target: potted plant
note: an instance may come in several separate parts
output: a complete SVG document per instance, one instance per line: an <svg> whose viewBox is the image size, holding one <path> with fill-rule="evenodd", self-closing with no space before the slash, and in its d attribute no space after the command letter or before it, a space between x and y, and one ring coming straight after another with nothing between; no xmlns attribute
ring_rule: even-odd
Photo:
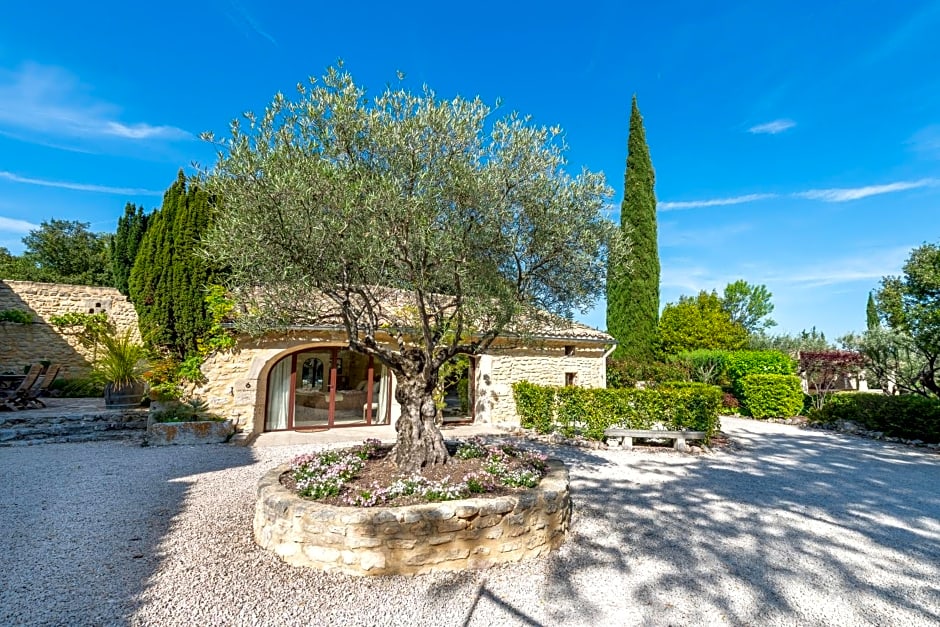
<svg viewBox="0 0 940 627"><path fill-rule="evenodd" d="M105 406L109 408L126 408L139 406L146 391L146 384L141 376L146 366L146 353L143 346L134 342L128 329L121 336L110 333L102 334L99 339L102 351L95 365L95 373L104 383Z"/></svg>
<svg viewBox="0 0 940 627"><path fill-rule="evenodd" d="M199 399L192 398L184 401L166 401L160 411L152 411L148 419L147 440L150 445L217 443L225 442L234 432L233 423L209 412L205 402Z"/></svg>

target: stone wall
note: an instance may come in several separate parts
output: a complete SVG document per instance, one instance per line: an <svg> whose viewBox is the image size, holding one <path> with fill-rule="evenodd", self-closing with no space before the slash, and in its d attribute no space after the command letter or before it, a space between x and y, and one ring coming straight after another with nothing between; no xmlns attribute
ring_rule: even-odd
<svg viewBox="0 0 940 627"><path fill-rule="evenodd" d="M260 338L239 337L237 351L213 354L203 365L201 369L207 380L205 384L192 390L192 394L207 402L210 411L233 421L237 430L243 433L261 433L264 428L268 372L285 355L306 349L315 350L333 347L345 348L349 345L341 332L309 331L278 335L267 335ZM399 416L398 404L392 402L392 422Z"/></svg>
<svg viewBox="0 0 940 627"><path fill-rule="evenodd" d="M562 346L554 347L547 346L540 349L526 350L521 349L480 356L475 374L476 397L475 414L477 422L519 425L511 384L524 380L534 384L553 386L573 385L588 388L606 388L606 364L603 347L575 346L573 351Z"/></svg>
<svg viewBox="0 0 940 627"><path fill-rule="evenodd" d="M567 470L559 460L548 460L548 472L538 487L512 495L489 499L481 498L399 507L356 508L332 506L303 499L282 485L279 477L290 468L286 464L266 473L259 483L254 524L255 541L262 547L273 551L289 564L355 575L417 574L438 571L460 571L541 556L563 544L570 521L571 509Z"/></svg>
<svg viewBox="0 0 940 627"><path fill-rule="evenodd" d="M91 366L91 351L81 347L74 336L62 333L48 322L51 316L75 312L90 313L106 312L120 334L129 328L136 342L140 340L136 310L128 299L113 288L0 280L0 310L18 310L33 314L33 324L0 323L0 371L21 371L25 365L45 360L61 364L64 369L61 376L67 378L87 374Z"/></svg>
<svg viewBox="0 0 940 627"><path fill-rule="evenodd" d="M259 338L241 337L236 352L214 354L201 367L208 382L190 392L208 403L210 411L233 421L241 433L259 433L264 430L267 378L271 368L280 358L293 352L347 346L343 334L323 331L308 331L276 336L270 335ZM504 349L478 358L475 373L475 422L519 424L511 387L514 382L524 380L543 385L565 385L569 376L572 384L584 387L606 387L606 364L603 347L593 345L567 346L558 345L529 349ZM393 400L391 414L393 424L401 412L398 404Z"/></svg>

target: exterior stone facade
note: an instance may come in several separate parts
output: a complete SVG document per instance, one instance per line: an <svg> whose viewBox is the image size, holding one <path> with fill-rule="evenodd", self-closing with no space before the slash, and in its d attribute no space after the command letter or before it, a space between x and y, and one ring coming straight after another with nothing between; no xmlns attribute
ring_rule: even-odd
<svg viewBox="0 0 940 627"><path fill-rule="evenodd" d="M542 556L562 544L570 523L571 509L568 473L561 461L548 459L548 472L538 487L515 494L491 499L479 498L411 506L364 508L332 506L303 499L280 484L280 476L290 468L286 464L268 472L259 482L254 523L254 539L262 547L273 551L289 564L359 576L401 574L411 575L439 571L461 571Z"/></svg>
<svg viewBox="0 0 940 627"><path fill-rule="evenodd" d="M543 385L575 385L583 387L606 387L605 344L565 340L529 348L501 348L477 358L474 373L474 420L480 422L519 425L512 392L512 383L524 380ZM257 338L240 337L237 351L213 355L201 366L207 382L192 393L206 402L210 411L233 421L237 430L246 433L261 433L264 429L268 374L280 358L292 353L307 350L347 346L342 333L323 331L298 331L290 334ZM391 414L393 423L400 414L399 405L393 400Z"/></svg>
<svg viewBox="0 0 940 627"><path fill-rule="evenodd" d="M106 312L121 334L128 328L139 342L138 318L132 304L114 288L108 288L13 281L0 281L0 309L16 309L33 314L34 324L0 323L0 371L21 372L26 365L44 360L64 365L63 377L73 377L88 373L92 355L73 337L60 331L47 322L51 316L74 312ZM481 422L518 424L511 385L522 380L549 385L576 385L586 387L604 387L606 379L604 352L613 339L598 331L575 324L552 337L526 345L504 343L493 347L490 353L475 359L472 397L474 401L474 419ZM347 347L342 331L325 329L299 329L282 335L269 334L259 338L239 337L236 351L213 354L201 367L207 382L187 392L207 402L210 411L230 420L241 433L260 433L264 428L268 375L271 369L282 357L298 351ZM391 415L393 422L401 412L392 392Z"/></svg>
<svg viewBox="0 0 940 627"><path fill-rule="evenodd" d="M213 354L201 367L207 383L194 389L193 394L206 402L211 412L233 421L237 430L243 433L259 433L263 431L267 393L268 375L271 369L282 357L298 351L335 347L344 348L348 345L342 333L326 331L308 331L277 335L267 335L260 338L240 337L236 351ZM392 402L392 418L400 414L397 404Z"/></svg>
<svg viewBox="0 0 940 627"><path fill-rule="evenodd" d="M475 373L475 417L478 422L519 425L511 384L524 380L534 384L557 386L572 385L589 388L606 388L606 362L604 346L572 344L560 346L547 345L534 349L513 349L480 356Z"/></svg>
<svg viewBox="0 0 940 627"><path fill-rule="evenodd" d="M84 375L91 369L92 352L80 346L75 337L61 332L49 323L49 317L75 312L90 313L106 312L120 334L129 328L135 340L140 341L137 314L132 304L114 288L28 282L22 281L0 280L0 310L19 310L31 314L35 320L32 324L0 323L0 371L21 371L26 365L45 360L63 365L62 378Z"/></svg>

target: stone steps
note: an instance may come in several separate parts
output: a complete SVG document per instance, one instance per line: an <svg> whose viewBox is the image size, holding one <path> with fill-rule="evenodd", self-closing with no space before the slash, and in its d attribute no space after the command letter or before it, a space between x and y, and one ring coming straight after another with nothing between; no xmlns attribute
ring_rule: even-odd
<svg viewBox="0 0 940 627"><path fill-rule="evenodd" d="M46 443L101 441L121 439L142 440L146 432L147 416L146 410L120 411L116 410L66 415L48 415L48 412L32 414L30 410L0 414L0 447Z"/></svg>

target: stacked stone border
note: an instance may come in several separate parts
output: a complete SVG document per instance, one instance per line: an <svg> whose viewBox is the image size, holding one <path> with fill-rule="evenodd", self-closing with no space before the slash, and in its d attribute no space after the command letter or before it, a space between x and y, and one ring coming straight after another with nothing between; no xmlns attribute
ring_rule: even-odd
<svg viewBox="0 0 940 627"><path fill-rule="evenodd" d="M289 564L358 576L409 574L475 569L542 556L563 544L570 523L571 511L568 471L561 461L549 458L547 472L538 487L507 496L468 499L410 506L363 508L334 506L303 499L280 483L280 478L290 467L282 465L266 473L259 482L254 523L254 537L259 546L272 551Z"/></svg>

